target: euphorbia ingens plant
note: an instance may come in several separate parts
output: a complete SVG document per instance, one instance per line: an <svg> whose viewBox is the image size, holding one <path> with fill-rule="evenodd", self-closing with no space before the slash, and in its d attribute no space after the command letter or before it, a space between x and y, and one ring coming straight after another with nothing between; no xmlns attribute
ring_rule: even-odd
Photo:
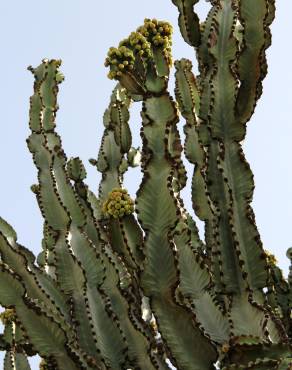
<svg viewBox="0 0 292 370"><path fill-rule="evenodd" d="M44 220L42 250L36 258L29 250L17 243L16 233L6 221L0 218L0 303L6 310L0 316L6 328L0 338L1 349L5 351L4 370L30 370L27 356L38 354L42 357L40 370L114 369L151 370L157 369L202 370L219 369L292 370L292 322L291 313L292 291L292 265L289 277L285 279L274 256L263 248L251 206L254 186L252 173L240 145L246 134L246 126L262 93L262 82L267 73L266 50L271 42L270 26L274 18L275 8L274 0L211 0L207 18L202 22L194 12L194 6L199 0L172 0L179 11L179 25L184 40L195 49L199 74L195 75L192 70L192 62L184 58L175 62L175 99L169 93L168 84L172 65L171 44L172 26L163 20L148 19L116 47L109 49L105 64L109 69L109 78L118 81L104 115L104 131L98 156L90 161L102 175L97 195L86 185L86 169L78 157L67 160L60 138L55 130L58 89L63 77L59 70L61 62L57 60L45 60L36 68L29 67L34 77L34 91L30 101L30 135L27 142L38 172L38 183L32 186ZM181 152L194 167L190 196L195 214L205 223L205 238L201 241L195 221L184 205L180 192L187 184L187 174ZM129 122L130 105L142 100L142 149L133 147ZM144 176L133 200L123 184L123 176L130 167L141 167ZM178 127L180 119L184 122L184 138L180 138ZM292 260L291 247L286 255Z"/></svg>

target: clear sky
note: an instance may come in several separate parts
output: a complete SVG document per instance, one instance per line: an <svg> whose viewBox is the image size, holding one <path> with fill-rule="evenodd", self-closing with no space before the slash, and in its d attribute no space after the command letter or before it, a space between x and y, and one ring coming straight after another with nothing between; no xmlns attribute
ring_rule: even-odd
<svg viewBox="0 0 292 370"><path fill-rule="evenodd" d="M138 27L146 16L170 21L175 26L174 43L174 55L176 59L183 57L194 59L193 50L183 42L177 28L177 12L170 0L115 0L111 1L93 0L25 0L1 0L0 5L0 27L2 56L0 60L1 85L0 90L1 114L0 155L1 170L0 193L0 215L15 227L21 244L38 254L42 235L42 219L34 195L30 190L30 185L36 182L36 171L25 141L29 134L28 123L29 98L32 93L33 77L26 69L27 65L37 66L44 57L63 59L62 70L66 78L60 89L59 103L60 107L57 117L57 125L67 156L80 156L88 169L87 182L93 191L97 189L99 176L88 162L89 158L96 157L103 129L102 116L114 83L106 78L107 72L103 64L107 50ZM268 53L269 74L264 83L264 93L249 124L244 147L247 158L254 172L256 185L253 204L264 247L275 254L286 276L288 272L288 261L285 255L287 248L292 245L292 168L292 117L291 88L292 84L291 63L292 54L289 27L291 20L292 0L277 0L277 16L272 28L273 44ZM126 185L134 196L140 177L138 170L132 170L126 178ZM139 145L140 141L138 136L141 118L135 108L130 126L135 130L134 144ZM203 0L196 7L201 17L205 15L209 5ZM186 204L190 210L189 188L183 193ZM37 362L33 361L32 369L37 370Z"/></svg>

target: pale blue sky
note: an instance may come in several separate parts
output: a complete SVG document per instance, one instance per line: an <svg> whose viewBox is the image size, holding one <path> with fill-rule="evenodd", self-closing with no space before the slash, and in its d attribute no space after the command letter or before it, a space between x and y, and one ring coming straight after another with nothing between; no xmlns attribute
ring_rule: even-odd
<svg viewBox="0 0 292 370"><path fill-rule="evenodd" d="M42 233L42 219L34 195L30 190L30 185L36 181L36 172L25 141L29 134L28 125L29 98L32 93L33 77L25 68L29 65L37 66L43 58L61 58L63 62L62 70L67 80L60 86L59 109L57 118L58 132L62 135L64 148L68 157L80 155L88 170L87 182L93 191L97 189L99 176L88 163L88 158L96 157L103 129L102 116L114 83L106 78L107 71L103 65L107 49L139 26L147 16L170 21L175 26L174 41L174 55L176 59L183 57L194 58L193 50L183 42L177 28L177 12L170 0L149 0L145 1L129 0L104 1L98 0L24 0L1 0L0 5L1 56L0 63L1 84L0 89L1 113L0 156L1 166L0 199L0 214L16 228L20 243L33 250L35 254L39 252ZM275 253L286 275L288 271L288 261L285 256L286 249L292 245L292 172L291 168L292 154L292 115L291 92L292 80L290 60L292 56L289 29L292 0L277 0L277 18L272 27L273 44L268 53L269 74L264 83L264 93L258 105L256 112L248 126L248 134L244 146L246 154L255 176L256 187L253 204L264 247ZM126 185L134 195L140 176L138 170L133 170L126 178ZM135 144L139 145L140 116L135 108L131 124L132 130L136 129ZM208 4L202 0L197 8L201 16L207 12ZM190 195L184 190L186 205L190 210ZM35 360L31 369L38 368Z"/></svg>

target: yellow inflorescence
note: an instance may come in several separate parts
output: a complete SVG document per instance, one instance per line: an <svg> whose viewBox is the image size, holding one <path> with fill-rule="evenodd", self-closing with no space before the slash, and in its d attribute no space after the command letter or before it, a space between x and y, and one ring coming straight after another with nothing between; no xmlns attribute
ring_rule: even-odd
<svg viewBox="0 0 292 370"><path fill-rule="evenodd" d="M134 57L133 51L131 50L127 47L123 45L118 48L111 47L108 53L108 55L105 62L105 66L109 66L112 67L111 70L108 75L109 78L112 79L120 77L124 72L132 70L133 68L135 58Z"/></svg>
<svg viewBox="0 0 292 370"><path fill-rule="evenodd" d="M39 365L39 369L42 370L48 370L47 361L44 359L42 359Z"/></svg>
<svg viewBox="0 0 292 370"><path fill-rule="evenodd" d="M152 48L162 49L167 59L169 64L172 64L171 57L171 43L172 27L169 23L162 21L158 21L155 19L144 19L144 25L138 28L136 32L132 32L128 38L121 41L118 48L111 47L107 55L105 62L105 66L111 68L107 76L111 79L119 79L123 74L133 70L136 56L139 55L144 61L151 57L152 57Z"/></svg>
<svg viewBox="0 0 292 370"><path fill-rule="evenodd" d="M266 257L268 264L272 265L276 265L278 262L275 256L269 252L270 251L265 250Z"/></svg>
<svg viewBox="0 0 292 370"><path fill-rule="evenodd" d="M141 33L137 32L132 32L128 38L120 42L119 47L125 46L133 51L134 54L138 54L143 58L147 58L151 56L152 55L151 50L151 46L149 42L147 40Z"/></svg>
<svg viewBox="0 0 292 370"><path fill-rule="evenodd" d="M1 313L0 314L0 318L4 326L5 325L8 323L12 323L11 322L15 321L16 318L15 311L14 309L7 309Z"/></svg>
<svg viewBox="0 0 292 370"><path fill-rule="evenodd" d="M230 347L228 343L224 343L221 348L221 350L223 353L227 353L229 351Z"/></svg>
<svg viewBox="0 0 292 370"><path fill-rule="evenodd" d="M153 46L160 47L170 52L171 44L172 27L169 23L162 21L158 21L155 19L150 19L146 18L144 21L144 25L138 28L137 31L143 35Z"/></svg>
<svg viewBox="0 0 292 370"><path fill-rule="evenodd" d="M108 216L115 218L120 218L126 215L129 215L134 212L134 202L130 197L128 194L127 190L119 188L114 188L108 195L108 199L104 202L103 207L103 212Z"/></svg>

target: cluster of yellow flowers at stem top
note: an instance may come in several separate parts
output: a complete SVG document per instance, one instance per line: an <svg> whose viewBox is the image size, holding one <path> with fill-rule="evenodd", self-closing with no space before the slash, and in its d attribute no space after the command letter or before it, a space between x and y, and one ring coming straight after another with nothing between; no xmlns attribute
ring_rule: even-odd
<svg viewBox="0 0 292 370"><path fill-rule="evenodd" d="M273 254L266 250L265 251L267 262L270 265L276 265L278 262L276 258Z"/></svg>
<svg viewBox="0 0 292 370"><path fill-rule="evenodd" d="M0 318L4 326L5 325L8 323L10 323L16 320L16 316L15 311L14 309L4 309L6 310L0 313Z"/></svg>
<svg viewBox="0 0 292 370"><path fill-rule="evenodd" d="M120 218L126 215L129 215L134 212L134 202L130 197L128 194L127 190L119 188L115 188L108 194L108 198L104 203L102 208L105 215L115 218Z"/></svg>
<svg viewBox="0 0 292 370"><path fill-rule="evenodd" d="M144 25L138 28L136 32L132 32L128 38L121 41L118 48L112 47L110 48L105 61L105 66L111 68L107 76L111 79L119 79L123 73L131 72L134 68L136 58L141 61L146 61L153 56L152 49L161 49L171 65L171 43L172 27L169 23L162 21L158 21L155 19L144 19Z"/></svg>
<svg viewBox="0 0 292 370"><path fill-rule="evenodd" d="M149 42L147 40L141 33L137 32L132 32L128 38L121 41L119 45L119 49L120 48L124 46L133 51L133 54L136 54L143 58L147 59L148 58L152 55L151 50L151 46Z"/></svg>
<svg viewBox="0 0 292 370"><path fill-rule="evenodd" d="M108 77L111 79L117 78L127 71L131 71L133 68L135 59L134 56L133 51L132 51L125 46L121 46L118 48L111 47L108 53L108 55L105 62L105 66L111 66L112 70L109 72Z"/></svg>
<svg viewBox="0 0 292 370"><path fill-rule="evenodd" d="M39 365L39 369L42 370L47 370L49 369L47 365L47 361L44 359L42 359Z"/></svg>
<svg viewBox="0 0 292 370"><path fill-rule="evenodd" d="M141 33L153 46L160 47L169 51L172 45L171 40L172 30L173 32L172 26L168 23L163 21L159 21L155 19L150 19L146 18L144 21L144 25L138 28L137 32Z"/></svg>

